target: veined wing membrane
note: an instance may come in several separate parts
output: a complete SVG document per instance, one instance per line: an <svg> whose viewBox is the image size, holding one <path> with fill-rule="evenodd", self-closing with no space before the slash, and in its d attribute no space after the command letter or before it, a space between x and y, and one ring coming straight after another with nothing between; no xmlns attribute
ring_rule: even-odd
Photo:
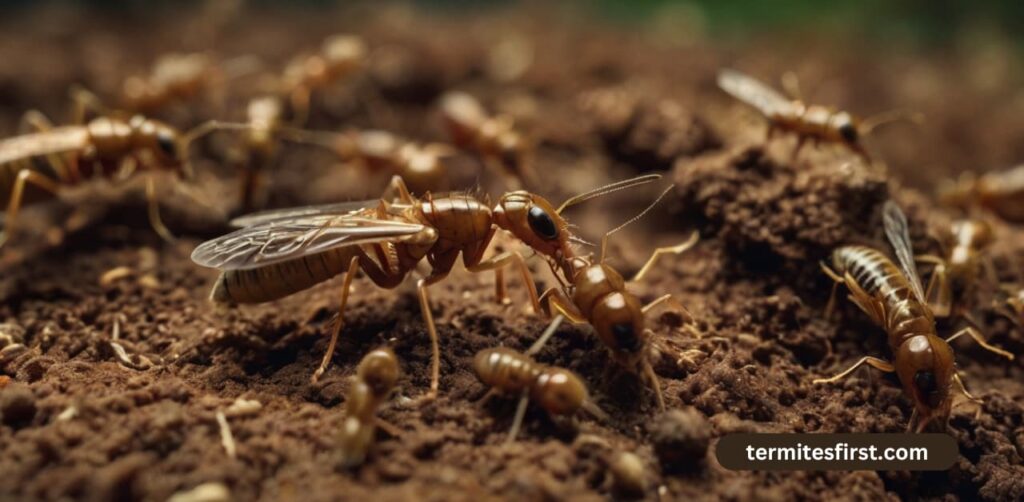
<svg viewBox="0 0 1024 502"><path fill-rule="evenodd" d="M901 269L911 284L913 293L919 301L924 301L925 297L920 278L917 271L909 233L909 227L904 213L894 201L890 200L885 203L883 210L883 216L885 232L895 252Z"/></svg>
<svg viewBox="0 0 1024 502"><path fill-rule="evenodd" d="M238 228L255 226L269 222L321 215L331 215L338 216L374 207L380 203L380 199L369 199L371 200L354 201L289 208L260 211L248 214L232 219L230 224Z"/></svg>
<svg viewBox="0 0 1024 502"><path fill-rule="evenodd" d="M739 100L759 110L762 114L771 115L790 106L791 102L778 92L760 81L738 71L729 69L724 69L719 72L717 79L718 86L724 91Z"/></svg>
<svg viewBox="0 0 1024 502"><path fill-rule="evenodd" d="M80 149L89 143L89 137L87 129L81 126L66 126L43 132L17 136L0 140L0 165L6 164L23 159L67 152Z"/></svg>
<svg viewBox="0 0 1024 502"><path fill-rule="evenodd" d="M192 255L193 261L200 265L223 270L241 270L261 267L319 253L343 246L358 245L386 241L401 241L413 238L426 229L423 225L399 221L383 220L348 214L325 214L280 220L275 220L244 228L202 244L196 248Z"/></svg>

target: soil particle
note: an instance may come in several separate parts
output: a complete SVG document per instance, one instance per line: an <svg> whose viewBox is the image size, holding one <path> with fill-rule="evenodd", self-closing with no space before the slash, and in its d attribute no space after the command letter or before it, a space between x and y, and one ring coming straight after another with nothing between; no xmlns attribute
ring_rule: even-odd
<svg viewBox="0 0 1024 502"><path fill-rule="evenodd" d="M703 414L693 407L670 410L656 418L651 426L650 433L655 452L665 473L681 473L692 472L700 468L705 463L712 434L712 428Z"/></svg>
<svg viewBox="0 0 1024 502"><path fill-rule="evenodd" d="M31 422L36 415L37 411L36 399L32 391L27 385L16 383L7 385L0 390L0 420L5 425L15 428L19 428L26 425Z"/></svg>

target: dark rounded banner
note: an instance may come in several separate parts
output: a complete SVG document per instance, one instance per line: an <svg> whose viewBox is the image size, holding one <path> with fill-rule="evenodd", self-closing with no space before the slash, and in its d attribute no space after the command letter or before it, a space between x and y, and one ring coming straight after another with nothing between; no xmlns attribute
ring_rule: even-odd
<svg viewBox="0 0 1024 502"><path fill-rule="evenodd" d="M773 434L739 433L723 436L716 445L716 457L723 467L732 470L882 470L933 471L949 469L955 462L959 454L957 442L950 435L938 433L912 434L870 433L817 434Z"/></svg>

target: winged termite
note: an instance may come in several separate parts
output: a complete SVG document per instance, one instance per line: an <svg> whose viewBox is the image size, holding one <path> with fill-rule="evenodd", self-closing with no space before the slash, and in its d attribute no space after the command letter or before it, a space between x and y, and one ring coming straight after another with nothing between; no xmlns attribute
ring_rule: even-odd
<svg viewBox="0 0 1024 502"><path fill-rule="evenodd" d="M799 96L789 99L760 81L736 70L724 69L719 72L717 79L718 87L740 101L750 105L767 118L769 123L767 136L769 140L776 130L792 132L798 136L798 142L793 152L794 159L808 139L815 143L825 142L844 145L870 163L870 157L861 143L861 139L880 125L904 119L921 122L921 115L899 110L884 113L862 120L847 112L820 105L809 105L802 102Z"/></svg>
<svg viewBox="0 0 1024 502"><path fill-rule="evenodd" d="M198 246L192 256L197 264L222 270L210 296L217 303L258 303L278 299L344 273L339 314L324 358L312 378L315 382L328 367L344 320L344 311L354 273L361 269L375 285L384 288L396 288L423 258L432 266L429 275L416 283L420 306L432 344L432 373L429 397L436 396L439 383L439 352L437 334L429 304L428 287L446 278L461 254L465 268L474 274L494 270L499 301L506 297L502 269L515 265L525 283L534 309L541 310L536 289L522 254L513 250L483 259L496 230L504 228L553 264L564 263L573 256L569 226L545 198L526 192L505 193L493 208L470 194L458 193L437 197L414 198L399 176L391 182L398 197L393 201L381 200L374 206L333 205L266 212L237 220L246 227ZM653 181L658 176L647 176L615 184L611 190Z"/></svg>
<svg viewBox="0 0 1024 502"><path fill-rule="evenodd" d="M842 246L833 251L831 268L823 263L822 268L835 282L827 310L831 312L839 284L845 284L850 291L849 299L886 331L894 362L866 356L846 370L830 378L818 379L814 383L830 383L840 380L866 364L884 372L896 372L906 394L916 405L907 430L922 431L930 422L937 421L944 425L951 408L953 385L968 398L974 399L966 390L956 369L953 351L949 342L966 334L987 350L1013 360L1013 355L986 342L977 330L970 326L945 339L938 337L933 313L925 301L925 295L915 266L906 218L898 205L889 200L884 207L885 232L895 252L899 267L878 250L863 246Z"/></svg>

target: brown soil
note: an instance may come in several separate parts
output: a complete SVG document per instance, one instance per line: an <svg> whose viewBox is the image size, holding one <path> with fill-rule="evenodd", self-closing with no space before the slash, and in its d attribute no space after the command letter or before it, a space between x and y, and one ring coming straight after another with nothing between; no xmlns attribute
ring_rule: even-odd
<svg viewBox="0 0 1024 502"><path fill-rule="evenodd" d="M166 246L148 229L138 189L85 194L90 214L56 245L47 243L44 228L66 216L71 204L46 205L25 214L27 231L4 254L0 290L0 440L0 499L162 500L210 481L224 484L236 500L363 500L600 499L607 498L769 500L1024 499L1024 369L966 343L955 345L965 381L985 404L955 408L948 429L961 446L961 458L949 472L731 472L719 467L712 456L715 438L734 431L904 431L912 407L893 379L860 373L835 386L813 386L810 379L836 371L865 354L888 357L884 334L848 303L832 321L822 315L830 286L817 264L835 245L854 242L883 246L878 207L891 196L907 208L919 253L938 249L929 234L955 216L927 196L942 175L1019 161L1024 122L1017 75L997 63L983 69L971 49L944 55L891 50L873 60L826 44L756 43L730 48L583 26L566 13L510 12L473 19L414 15L395 9L379 11L255 13L225 25L215 44L224 56L255 52L275 66L334 31L355 31L388 50L369 76L327 95L313 117L314 127L374 126L422 139L440 138L429 112L440 89L462 88L516 117L539 142L537 162L552 200L645 170L664 170L678 187L665 207L614 239L615 265L632 273L655 244L676 243L698 228L702 242L684 256L664 259L648 280L630 286L645 302L670 291L696 315L703 340L686 335L670 312L649 320L663 353L655 362L671 413L661 414L640 379L615 367L588 327L564 326L537 359L579 372L611 420L555 421L531 406L518 442L503 443L515 404L506 398L479 403L486 390L471 373L473 354L498 344L525 350L546 325L528 311L521 286L513 283L511 306L495 305L491 280L458 270L431 290L442 343L441 398L427 405L415 401L429 386L429 343L412 288L383 291L358 278L347 313L348 323L332 367L318 385L308 381L323 352L338 294L336 281L267 305L219 309L205 300L216 273L193 265L188 256L198 242L225 230L224 218L170 195L164 199L168 223L183 238ZM174 12L137 19L49 10L4 15L0 56L0 127L11 134L21 111L35 107L63 118L67 85L80 81L108 97L124 75L141 70L154 56L183 44ZM920 109L930 118L924 128L892 127L869 139L869 148L889 166L868 169L834 148L811 149L790 163L791 138L762 147L763 121L713 89L714 71L733 64L767 79L797 69L813 99L868 114L898 106ZM338 467L334 445L349 378L363 353L389 343L402 361L400 388L379 414L402 431L396 438L382 432L366 464L349 472ZM380 188L318 153L295 148L275 171L271 203L276 206L371 196ZM993 308L998 286L983 278L970 304L990 341L1018 354L1024 353L1024 334ZM591 239L649 202L654 190L639 190L586 207L570 216ZM509 81L487 68L488 49L504 39L533 46L534 63ZM218 166L222 139L208 142L202 191L215 200L233 201L236 182L228 168ZM1010 264L1024 257L1024 232L1002 225L993 253L1002 282L1016 281ZM238 458L226 456L214 414L241 398L260 401L260 410L228 416ZM621 452L636 453L645 468L641 481L626 479ZM119 317L121 343L134 360L122 364L109 342ZM126 265L128 276L103 287L99 276ZM187 109L189 122L209 114Z"/></svg>

